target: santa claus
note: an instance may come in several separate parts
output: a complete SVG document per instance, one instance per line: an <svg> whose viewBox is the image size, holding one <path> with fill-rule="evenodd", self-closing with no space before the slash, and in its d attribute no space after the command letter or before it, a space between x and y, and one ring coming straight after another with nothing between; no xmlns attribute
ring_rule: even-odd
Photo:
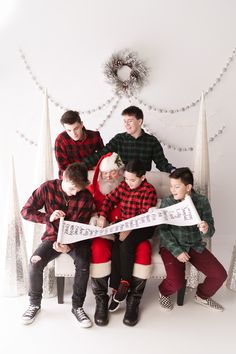
<svg viewBox="0 0 236 354"><path fill-rule="evenodd" d="M118 309L119 303L112 301L112 299L108 309L109 296L108 295L108 281L111 269L111 253L113 241L112 242L112 234L109 238L99 237L92 240L92 245L91 249L92 253L91 260L91 278L92 288L96 301L96 307L94 319L97 325L102 326L108 324L108 311L113 312ZM127 297L127 303L125 315L123 321L125 325L134 326L138 322L139 304L145 288L146 280L150 277L151 269L151 246L148 240L140 243L136 250L134 267L132 280L129 293ZM123 179L123 172L124 166L119 156L115 153L110 152L100 158L95 170L92 184L88 187L94 198L96 209L99 210L105 195L112 191ZM107 220L111 223L119 221L120 210L119 205L115 205L108 216ZM90 222L94 225L96 225L97 216L95 215Z"/></svg>

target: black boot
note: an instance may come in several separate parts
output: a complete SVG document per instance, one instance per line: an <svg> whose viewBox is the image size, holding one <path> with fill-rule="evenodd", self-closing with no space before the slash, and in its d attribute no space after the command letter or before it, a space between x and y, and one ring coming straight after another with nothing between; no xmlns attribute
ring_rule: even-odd
<svg viewBox="0 0 236 354"><path fill-rule="evenodd" d="M95 295L96 303L96 308L94 318L95 323L99 326L104 326L108 324L108 304L109 296L107 295L108 287L108 275L107 277L97 278L91 278L91 282L93 294Z"/></svg>
<svg viewBox="0 0 236 354"><path fill-rule="evenodd" d="M143 294L145 287L146 283L146 279L142 279L134 277L133 277L131 282L130 291L128 295L127 300L126 311L124 316L123 323L129 326L134 326L136 325L138 321L139 311L139 304Z"/></svg>

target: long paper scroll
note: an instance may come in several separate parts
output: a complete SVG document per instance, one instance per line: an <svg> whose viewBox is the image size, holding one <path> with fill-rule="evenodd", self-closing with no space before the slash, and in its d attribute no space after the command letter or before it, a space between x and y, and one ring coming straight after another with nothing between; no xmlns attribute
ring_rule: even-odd
<svg viewBox="0 0 236 354"><path fill-rule="evenodd" d="M194 205L190 196L187 196L184 201L162 209L153 208L148 212L103 228L95 226L63 220L65 219L61 217L57 241L63 244L68 244L101 236L103 236L130 230L162 224L168 224L180 226L189 226L198 224L201 220Z"/></svg>

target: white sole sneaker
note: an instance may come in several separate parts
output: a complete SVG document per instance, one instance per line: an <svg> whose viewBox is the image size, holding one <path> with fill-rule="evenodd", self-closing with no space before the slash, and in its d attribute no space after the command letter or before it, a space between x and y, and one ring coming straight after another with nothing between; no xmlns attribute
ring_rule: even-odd
<svg viewBox="0 0 236 354"><path fill-rule="evenodd" d="M216 311L220 312L224 311L224 310L223 306L222 306L215 301L211 298L205 299L200 298L199 296L195 295L194 301L198 304L202 305L204 307L209 309L213 311Z"/></svg>
<svg viewBox="0 0 236 354"><path fill-rule="evenodd" d="M83 328L87 328L91 327L93 323L92 322L86 313L85 313L83 309L82 310L81 312L77 310L72 308L72 312L73 314L76 318L78 322L79 327Z"/></svg>
<svg viewBox="0 0 236 354"><path fill-rule="evenodd" d="M166 297L161 294L160 292L159 294L159 302L161 309L162 310L168 312L173 310L173 304L171 298L168 296Z"/></svg>
<svg viewBox="0 0 236 354"><path fill-rule="evenodd" d="M32 318L22 316L21 321L22 324L24 325L28 325L34 322L34 321L38 315L40 313L41 309L39 309L34 317Z"/></svg>

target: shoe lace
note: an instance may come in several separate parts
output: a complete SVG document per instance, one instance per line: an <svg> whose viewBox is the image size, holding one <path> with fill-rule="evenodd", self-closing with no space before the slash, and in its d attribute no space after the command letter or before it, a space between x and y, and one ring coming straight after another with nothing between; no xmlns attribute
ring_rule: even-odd
<svg viewBox="0 0 236 354"><path fill-rule="evenodd" d="M87 320L88 320L88 317L84 311L84 310L83 308L79 308L76 310L78 318L80 321Z"/></svg>
<svg viewBox="0 0 236 354"><path fill-rule="evenodd" d="M24 314L24 316L29 317L33 316L36 311L37 311L38 307L33 305L30 305Z"/></svg>

